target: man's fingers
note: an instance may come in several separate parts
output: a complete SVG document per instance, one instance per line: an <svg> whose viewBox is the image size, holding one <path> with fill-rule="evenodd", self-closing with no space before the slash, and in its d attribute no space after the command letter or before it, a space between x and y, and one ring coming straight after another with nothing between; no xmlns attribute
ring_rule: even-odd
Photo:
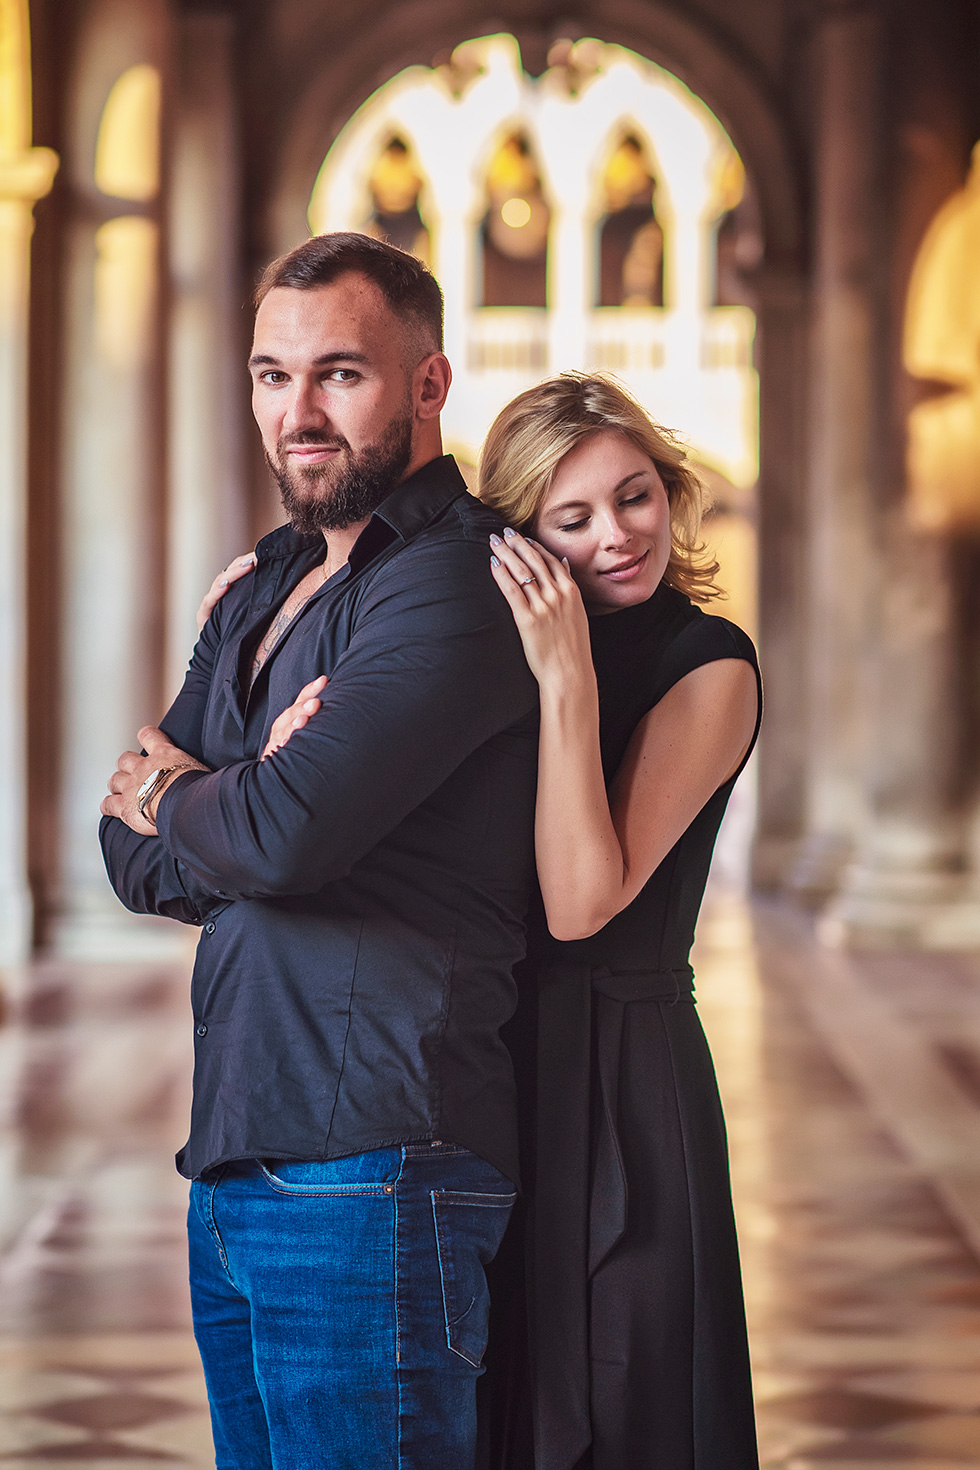
<svg viewBox="0 0 980 1470"><path fill-rule="evenodd" d="M137 732L137 737L148 754L152 754L154 750L166 748L171 750L175 749L166 734L157 727L147 725Z"/></svg>
<svg viewBox="0 0 980 1470"><path fill-rule="evenodd" d="M305 685L296 698L293 704L300 704L321 692L328 682L327 676L321 676Z"/></svg>

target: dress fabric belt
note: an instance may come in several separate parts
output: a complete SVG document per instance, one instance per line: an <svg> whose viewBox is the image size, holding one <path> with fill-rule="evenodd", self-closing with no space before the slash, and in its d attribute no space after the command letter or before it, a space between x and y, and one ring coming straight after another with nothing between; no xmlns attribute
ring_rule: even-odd
<svg viewBox="0 0 980 1470"><path fill-rule="evenodd" d="M530 1228L529 1301L535 1388L535 1470L571 1470L591 1443L588 1321L590 1279L626 1231L628 1184L618 1133L618 1102L621 1055L627 1006L636 1003L693 1001L693 972L688 964L674 969L613 971L608 968L557 962L543 967L539 975L535 1185Z"/></svg>

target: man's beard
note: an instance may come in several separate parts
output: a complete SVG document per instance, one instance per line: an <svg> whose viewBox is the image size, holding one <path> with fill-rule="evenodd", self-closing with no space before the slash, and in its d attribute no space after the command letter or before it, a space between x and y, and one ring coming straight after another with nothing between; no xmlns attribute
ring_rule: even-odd
<svg viewBox="0 0 980 1470"><path fill-rule="evenodd" d="M346 528L368 518L403 476L411 460L413 419L409 412L391 421L380 440L355 454L345 438L311 429L280 438L275 458L266 453L267 462L278 483L284 508L294 530L307 535ZM293 445L319 445L339 449L341 453L331 461L309 466L291 466L287 450Z"/></svg>

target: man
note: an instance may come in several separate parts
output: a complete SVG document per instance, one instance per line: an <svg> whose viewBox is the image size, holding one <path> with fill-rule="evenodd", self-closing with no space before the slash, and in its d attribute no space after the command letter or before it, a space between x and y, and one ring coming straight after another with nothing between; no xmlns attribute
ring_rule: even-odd
<svg viewBox="0 0 980 1470"><path fill-rule="evenodd" d="M160 726L138 732L147 754L124 753L111 780L101 832L109 879L127 907L204 925L192 985L196 1054L191 1134L177 1165L192 1180L189 1228L193 1313L211 1401L219 1468L468 1470L475 1456L475 1386L487 1331L485 1272L508 1218L517 1175L512 1074L498 1031L514 1007L511 968L523 951L522 919L532 872L535 691L509 610L489 577L487 535L496 525L441 451L439 418L451 377L441 349L442 299L436 282L413 257L361 235L318 236L269 266L260 284L252 354L253 410L291 522L259 542L255 571L230 587L205 626L180 695ZM327 676L320 709L280 748L262 758L274 719L317 676Z"/></svg>

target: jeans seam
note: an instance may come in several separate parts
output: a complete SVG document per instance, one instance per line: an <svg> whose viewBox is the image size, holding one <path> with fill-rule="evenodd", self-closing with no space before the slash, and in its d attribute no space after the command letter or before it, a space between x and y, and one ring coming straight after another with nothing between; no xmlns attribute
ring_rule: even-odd
<svg viewBox="0 0 980 1470"><path fill-rule="evenodd" d="M397 1452L398 1470L402 1470L403 1461L402 1448L403 1437L402 1428L404 1415L403 1402L403 1376L401 1370L401 1316L399 1296L400 1285L399 1272L399 1232L400 1218L398 1186L401 1181L407 1156L406 1147L401 1148L401 1161L398 1173L393 1183L392 1195L393 1203L393 1250L392 1250L395 1322L395 1360L394 1367L397 1397Z"/></svg>
<svg viewBox="0 0 980 1470"><path fill-rule="evenodd" d="M214 1217L214 1199L216 1191L224 1172L223 1168L207 1186L206 1202L205 1223L214 1240L222 1267L233 1285L237 1286L231 1273L226 1251Z"/></svg>

